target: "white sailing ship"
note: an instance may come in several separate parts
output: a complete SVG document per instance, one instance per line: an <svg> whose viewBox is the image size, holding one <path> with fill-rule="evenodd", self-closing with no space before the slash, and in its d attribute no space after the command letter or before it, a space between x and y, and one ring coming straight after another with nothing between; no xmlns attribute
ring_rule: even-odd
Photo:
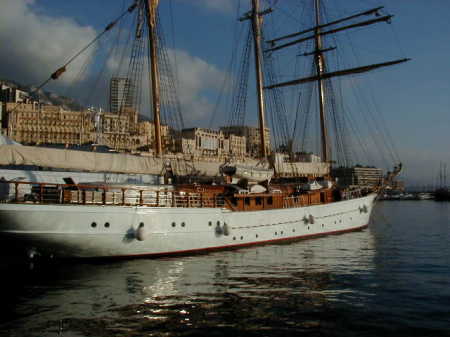
<svg viewBox="0 0 450 337"><path fill-rule="evenodd" d="M406 61L402 60L334 72L327 72L324 55L329 49L322 47L322 36L330 33L323 28L365 15L377 15L373 22L387 21L387 17L378 17L378 8L326 24L320 22L320 0L314 0L316 14L316 27L306 31L315 33L309 39L315 42L313 53L317 72L313 77L277 84L263 85L261 33L260 28L263 15L269 14L270 10L260 11L259 0L252 0L252 9L241 20L250 20L253 33L257 83L261 159L270 164L257 168L239 164L227 169L218 164L194 163L197 174L222 175L224 183L171 184L168 178L165 184L150 186L138 186L102 184L57 184L2 181L1 185L0 222L0 238L14 247L27 250L32 254L65 258L88 258L154 256L190 253L294 240L358 230L367 227L379 188L349 191L340 190L330 176L331 157L326 126L324 84L327 78L366 71ZM270 156L265 136L264 90L308 81L317 81L320 111L322 163L287 162L277 159L277 154ZM164 158L159 119L159 89L156 23L158 0L138 0L128 9L130 13L137 8L142 9L148 26L151 63L151 84L156 141L155 146L155 157L142 158L133 156L114 157L90 153L69 153L65 150L50 150L8 145L0 148L0 164L54 165L68 169L87 164L92 165L92 170L141 174L161 174L168 165L172 176L183 175L185 168L177 167L177 162ZM271 41L272 46L282 39L290 39L306 33L301 32ZM368 24L364 22L335 29L347 29ZM63 66L51 78L56 79L66 70ZM275 50L285 46L279 45L270 49ZM287 45L300 42L291 40ZM235 185L233 180L241 180Z"/></svg>

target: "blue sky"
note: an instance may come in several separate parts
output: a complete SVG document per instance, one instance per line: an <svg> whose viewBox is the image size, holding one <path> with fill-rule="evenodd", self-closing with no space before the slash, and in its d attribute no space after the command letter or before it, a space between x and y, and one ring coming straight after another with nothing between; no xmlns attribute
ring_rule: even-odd
<svg viewBox="0 0 450 337"><path fill-rule="evenodd" d="M363 60L365 54L372 56L377 60L411 57L411 62L372 75L371 84L380 110L383 114L405 166L404 178L411 183L421 184L432 183L437 176L440 159L450 164L450 19L450 2L446 0L379 0L325 0L334 9L340 8L340 13L350 14L360 10L384 5L387 11L395 16L391 26L372 31L368 45L361 53ZM36 84L59 65L57 61L66 59L77 45L83 45L115 17L123 6L123 0L85 0L71 1L49 0L4 0L0 14L0 38L2 53L0 71L0 78L17 75L16 80ZM191 103L186 100L186 105L201 101L202 111L194 118L204 119L208 109L213 109L215 102L214 96L219 90L218 80L226 75L234 26L239 25L236 19L237 0L161 0L161 14L167 25L165 29L171 47L175 47L182 62L190 71L184 75L196 77L186 94L193 98ZM33 52L22 47L20 41L27 41L28 37L32 42L42 39L43 50ZM297 6L298 0L271 0L271 4L283 11L290 5ZM52 31L58 30L53 42L66 45L58 49L43 37L52 40ZM170 26L169 5L173 8L174 27ZM242 14L248 7L245 0L241 0ZM16 24L18 20L26 20L28 24ZM37 30L45 31L46 36L40 36ZM11 36L17 36L19 41L13 41ZM381 47L380 41L385 42L387 47ZM14 16L6 20L5 15ZM280 33L284 27L279 25ZM171 35L173 27L175 36Z"/></svg>

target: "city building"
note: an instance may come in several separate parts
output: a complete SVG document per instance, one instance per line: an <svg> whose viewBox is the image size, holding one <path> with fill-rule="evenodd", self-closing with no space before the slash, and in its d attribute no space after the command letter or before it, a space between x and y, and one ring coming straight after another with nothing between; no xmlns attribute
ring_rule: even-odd
<svg viewBox="0 0 450 337"><path fill-rule="evenodd" d="M7 135L15 141L24 144L63 144L67 146L74 145L80 145L88 143L92 141L92 133L94 129L94 125L90 117L90 113L86 111L67 111L58 106L29 104L23 103L6 103L5 105L8 116L7 131Z"/></svg>
<svg viewBox="0 0 450 337"><path fill-rule="evenodd" d="M153 121L140 121L138 113L132 106L133 87L129 79L116 77L111 79L110 96L111 111L105 111L91 107L87 109L79 111L68 110L59 106L34 102L26 92L0 82L0 121L2 133L8 136L15 141L27 145L39 144L60 145L68 147L86 145L92 145L94 149L103 146L119 151L147 151L152 152L155 144L155 133ZM248 156L259 157L259 128L243 126L224 127L219 130L215 130L203 128L194 128L178 131L170 129L168 125L161 125L162 145L167 153L181 153L205 160L224 160L231 157L240 159ZM266 145L270 148L270 133L266 128Z"/></svg>
<svg viewBox="0 0 450 337"><path fill-rule="evenodd" d="M188 129L182 129L182 138L190 139L195 141L194 155L199 156L210 156L219 157L224 154L224 134L220 131L210 129L200 128L192 128Z"/></svg>
<svg viewBox="0 0 450 337"><path fill-rule="evenodd" d="M126 78L118 77L112 77L110 81L110 112L116 114L120 112L124 109L128 109L133 108L134 87L130 79Z"/></svg>
<svg viewBox="0 0 450 337"><path fill-rule="evenodd" d="M357 166L353 167L348 167L334 168L332 171L332 175L338 179L339 186L344 187L373 187L378 185L382 182L383 178L383 174L382 169L373 167L368 167Z"/></svg>
<svg viewBox="0 0 450 337"><path fill-rule="evenodd" d="M199 157L222 160L231 157L246 157L246 139L242 136L238 136L231 134L226 137L222 131L202 128L192 128L190 129L183 129L181 139L177 141L176 152L193 155L194 157L201 158Z"/></svg>
<svg viewBox="0 0 450 337"><path fill-rule="evenodd" d="M245 126L241 126L237 125L238 126L231 126L221 127L220 130L227 136L231 134L238 136L242 136L246 138L246 155L253 157L260 157L260 131L258 127ZM266 147L269 153L271 152L270 137L270 131L267 127L265 130L265 139Z"/></svg>
<svg viewBox="0 0 450 337"><path fill-rule="evenodd" d="M76 111L66 110L59 106L29 103L1 103L0 108L0 122L4 133L17 142L25 144L61 144L67 147L75 145L92 144L96 146L103 145L119 151L135 151L139 149L150 150L154 147L155 138L154 133L154 123L147 121L139 121L137 111L131 108L123 109L120 114L106 112L92 108L82 111ZM161 125L161 132L164 147L169 150L171 146L170 128L166 125Z"/></svg>

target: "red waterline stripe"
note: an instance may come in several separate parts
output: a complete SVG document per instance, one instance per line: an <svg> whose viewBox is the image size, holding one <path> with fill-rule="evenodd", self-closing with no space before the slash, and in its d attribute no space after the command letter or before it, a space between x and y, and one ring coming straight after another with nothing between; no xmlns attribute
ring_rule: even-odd
<svg viewBox="0 0 450 337"><path fill-rule="evenodd" d="M293 237L283 238L261 241L238 244L227 245L196 249L169 252L153 253L140 254L117 256L109 257L87 258L90 259L105 259L116 258L151 257L161 257L193 254L197 254L215 251L236 249L245 247L261 245L265 245L273 243L287 242L292 241L296 241L304 239L315 238L330 235L341 234L361 230L369 226L367 224L362 226L349 229L327 232L297 236Z"/></svg>

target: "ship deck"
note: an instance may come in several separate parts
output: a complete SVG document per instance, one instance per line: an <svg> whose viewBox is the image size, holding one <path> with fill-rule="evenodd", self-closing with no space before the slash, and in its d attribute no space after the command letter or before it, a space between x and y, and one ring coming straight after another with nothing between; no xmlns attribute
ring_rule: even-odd
<svg viewBox="0 0 450 337"><path fill-rule="evenodd" d="M16 181L0 181L0 202L7 203L49 204L74 205L132 206L160 207L177 208L224 208L234 212L245 211L252 211L298 207L325 204L344 199L350 199L362 196L360 191L344 194L337 194L335 189L327 188L311 191L297 190L291 185L277 186L263 193L236 192L235 188L225 185L160 185L150 186L91 184L69 184L35 183Z"/></svg>

